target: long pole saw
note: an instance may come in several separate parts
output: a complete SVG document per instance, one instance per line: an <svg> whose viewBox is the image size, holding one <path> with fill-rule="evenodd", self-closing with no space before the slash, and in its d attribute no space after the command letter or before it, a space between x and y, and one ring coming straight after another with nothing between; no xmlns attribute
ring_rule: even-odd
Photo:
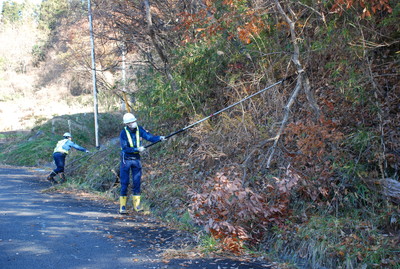
<svg viewBox="0 0 400 269"><path fill-rule="evenodd" d="M184 131L191 128L200 123L207 120L212 117L217 115L241 103L265 91L281 83L288 78L286 78L273 84L251 95L247 97L216 112L192 124L185 127L166 136L164 137L167 139ZM152 146L160 142L161 141L156 141L158 142L155 142L145 146L145 148L151 147Z"/></svg>

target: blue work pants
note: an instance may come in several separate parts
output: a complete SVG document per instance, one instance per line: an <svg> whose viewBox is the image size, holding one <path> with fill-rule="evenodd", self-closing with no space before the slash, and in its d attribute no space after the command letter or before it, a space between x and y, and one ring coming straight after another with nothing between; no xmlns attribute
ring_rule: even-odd
<svg viewBox="0 0 400 269"><path fill-rule="evenodd" d="M132 172L132 194L135 195L139 195L141 191L140 190L141 182L142 168L141 161L137 159L130 160L126 160L122 159L121 161L120 172L120 178L121 186L120 195L123 196L127 196L128 184L129 186L130 178L130 172Z"/></svg>
<svg viewBox="0 0 400 269"><path fill-rule="evenodd" d="M54 160L56 165L56 169L52 170L57 174L63 172L64 172L64 168L65 164L66 154L59 152L54 152L53 155Z"/></svg>

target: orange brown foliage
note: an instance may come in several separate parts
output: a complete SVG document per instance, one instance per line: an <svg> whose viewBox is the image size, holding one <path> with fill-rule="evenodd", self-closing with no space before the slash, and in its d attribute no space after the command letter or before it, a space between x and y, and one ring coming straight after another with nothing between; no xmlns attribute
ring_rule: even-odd
<svg viewBox="0 0 400 269"><path fill-rule="evenodd" d="M287 147L287 155L290 159L295 169L301 173L308 182L304 185L303 192L313 200L317 200L321 196L327 198L329 195L329 185L328 180L333 174L333 169L332 165L335 157L339 156L338 143L345 137L337 128L337 123L331 120L325 119L322 116L316 123L309 118L292 123L287 126L285 134L284 142Z"/></svg>
<svg viewBox="0 0 400 269"><path fill-rule="evenodd" d="M249 10L245 12L238 14L237 3L242 1L225 0L221 3L227 6L229 10L225 14L225 15L217 19L217 16L214 16L217 11L214 5L213 1L205 1L206 7L196 13L183 12L179 14L180 20L180 24L175 30L185 30L186 35L183 39L185 43L190 42L198 38L207 39L223 32L228 33L228 38L231 39L236 37L246 44L252 43L251 42L252 37L260 34L265 28L265 24L259 14L260 11ZM194 27L196 34L195 38L190 36L191 31L187 31ZM232 18L240 18L240 23L236 20Z"/></svg>
<svg viewBox="0 0 400 269"><path fill-rule="evenodd" d="M251 189L244 186L242 181L238 174L231 171L224 171L216 174L215 178L210 178L204 185L201 193L190 191L189 194L191 197L190 212L195 222L200 225L215 238L220 240L222 249L235 253L242 253L245 242L259 242L265 235L268 228L272 225L282 226L284 221L290 213L288 209L289 203L289 193L298 183L299 177L292 174L288 173L286 178L282 179L275 178L276 182L272 183L268 186L268 192L259 194ZM233 178L232 180L227 177Z"/></svg>
<svg viewBox="0 0 400 269"><path fill-rule="evenodd" d="M379 11L385 11L391 14L392 10L392 9L389 4L389 0L336 0L334 4L331 9L331 12L342 14L344 10L344 8L347 9L358 6L358 5L363 9L361 15L362 18L367 17L371 17L371 16Z"/></svg>

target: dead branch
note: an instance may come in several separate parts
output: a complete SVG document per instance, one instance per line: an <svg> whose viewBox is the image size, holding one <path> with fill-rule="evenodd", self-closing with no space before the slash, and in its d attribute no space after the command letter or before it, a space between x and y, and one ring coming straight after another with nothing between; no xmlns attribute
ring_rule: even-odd
<svg viewBox="0 0 400 269"><path fill-rule="evenodd" d="M291 38L294 48L292 59L292 62L295 64L298 74L305 72L299 59L300 49L298 43L298 39L295 30L295 23L285 12L280 4L278 0L274 0L280 13L285 19L289 26L290 31L291 35ZM303 74L304 80L300 81L304 89L307 99L317 118L319 118L320 110L317 104L313 95L308 77L306 74ZM288 5L289 12L294 15L294 13Z"/></svg>
<svg viewBox="0 0 400 269"><path fill-rule="evenodd" d="M152 21L152 17L150 8L150 4L148 0L144 0L144 2L146 13L146 17L148 25L148 32L154 46L159 56L163 62L164 64L164 71L171 83L171 86L174 91L178 89L172 75L170 71L168 60L161 47L158 43L156 39L155 33Z"/></svg>
<svg viewBox="0 0 400 269"><path fill-rule="evenodd" d="M296 99L301 89L304 88L304 90L311 107L312 107L318 119L319 116L319 108L312 93L308 77L305 73L299 58L300 53L300 49L298 43L298 39L296 35L295 28L295 22L286 14L278 0L274 1L279 12L284 18L289 26L291 38L293 45L293 50L292 61L296 67L298 75L296 85L294 90L288 102L284 108L284 116L279 130L277 134L274 139L275 140L273 145L271 148L266 167L269 168L279 140L282 134L290 115L290 109L292 105ZM294 12L288 6L289 13L294 14Z"/></svg>
<svg viewBox="0 0 400 269"><path fill-rule="evenodd" d="M274 138L274 143L272 147L271 148L270 154L268 158L267 164L267 168L270 168L270 164L271 162L280 137L282 134L288 120L290 112L290 109L292 105L297 97L297 96L300 91L302 83L303 77L303 72L299 74L297 78L297 82L294 90L288 102L284 108L285 113L279 130L277 134Z"/></svg>
<svg viewBox="0 0 400 269"><path fill-rule="evenodd" d="M318 11L312 7L303 3L302 4L299 0L298 4L303 6L311 10L317 14L317 15L321 17L322 20L326 27L326 24L327 26L326 19L324 13Z"/></svg>

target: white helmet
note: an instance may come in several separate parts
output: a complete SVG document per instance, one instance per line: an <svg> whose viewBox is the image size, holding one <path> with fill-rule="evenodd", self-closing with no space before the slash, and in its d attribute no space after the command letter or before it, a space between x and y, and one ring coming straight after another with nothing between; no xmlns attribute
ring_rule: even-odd
<svg viewBox="0 0 400 269"><path fill-rule="evenodd" d="M68 132L67 132L63 134L63 137L68 137L66 138L71 137L73 136Z"/></svg>
<svg viewBox="0 0 400 269"><path fill-rule="evenodd" d="M126 113L125 115L124 113L123 119L123 123L126 124L137 121L136 117L131 113Z"/></svg>

